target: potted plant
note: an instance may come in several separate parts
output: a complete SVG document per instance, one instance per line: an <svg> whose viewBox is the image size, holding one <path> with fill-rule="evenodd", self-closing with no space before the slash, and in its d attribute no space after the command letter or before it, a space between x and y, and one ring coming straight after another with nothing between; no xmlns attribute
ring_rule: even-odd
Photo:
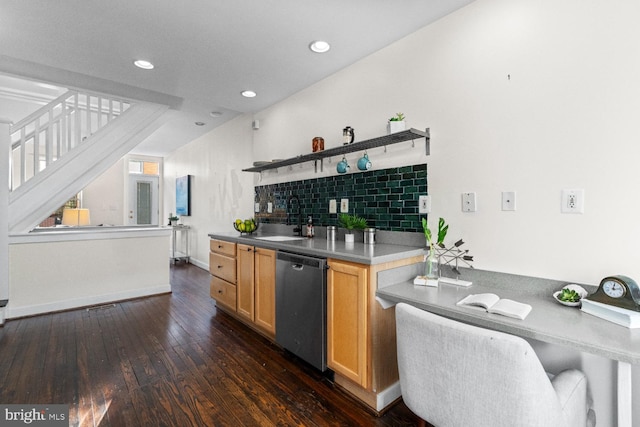
<svg viewBox="0 0 640 427"><path fill-rule="evenodd" d="M345 237L345 242L349 243L353 243L354 239L353 230L356 229L360 230L367 228L367 219L363 218L356 215L352 215L343 213L338 218L339 225L347 230Z"/></svg>
<svg viewBox="0 0 640 427"><path fill-rule="evenodd" d="M422 224L427 246L429 251L425 265L425 273L424 275L428 286L436 286L439 278L439 258L436 253L435 245L444 247L444 240L448 230L448 226L443 218L439 218L437 240L435 244L432 242L432 233L428 226L427 219L423 217Z"/></svg>
<svg viewBox="0 0 640 427"><path fill-rule="evenodd" d="M170 226L174 226L177 225L178 221L179 221L179 217L174 215L175 214L171 213L169 215L169 224Z"/></svg>
<svg viewBox="0 0 640 427"><path fill-rule="evenodd" d="M388 134L390 134L398 132L405 130L405 120L404 122L405 117L403 113L397 113L394 117L390 118L388 122Z"/></svg>

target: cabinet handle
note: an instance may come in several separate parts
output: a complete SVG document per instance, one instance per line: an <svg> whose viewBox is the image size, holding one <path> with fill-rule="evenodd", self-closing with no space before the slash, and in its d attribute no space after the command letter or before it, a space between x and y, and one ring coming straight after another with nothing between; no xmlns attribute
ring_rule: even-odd
<svg viewBox="0 0 640 427"><path fill-rule="evenodd" d="M218 265L217 268L219 269L223 267L224 266Z"/></svg>
<svg viewBox="0 0 640 427"><path fill-rule="evenodd" d="M218 293L221 294L222 294L223 291L222 290L218 290Z"/></svg>
<svg viewBox="0 0 640 427"><path fill-rule="evenodd" d="M250 252L252 251L252 248L247 248L247 251Z"/></svg>
<svg viewBox="0 0 640 427"><path fill-rule="evenodd" d="M219 250L220 249L224 247L222 245L218 245Z"/></svg>

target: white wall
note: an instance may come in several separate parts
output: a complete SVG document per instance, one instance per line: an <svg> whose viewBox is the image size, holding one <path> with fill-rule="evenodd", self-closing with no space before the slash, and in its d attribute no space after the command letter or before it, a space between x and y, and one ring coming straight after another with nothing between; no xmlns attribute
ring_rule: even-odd
<svg viewBox="0 0 640 427"><path fill-rule="evenodd" d="M125 175L128 168L128 164L123 157L103 174L83 189L83 207L90 209L91 221L91 225L98 225L102 224L113 225L124 225L129 224L124 222L124 212L126 208L125 191Z"/></svg>
<svg viewBox="0 0 640 427"><path fill-rule="evenodd" d="M12 236L9 248L9 300L6 317L12 318L80 307L168 292L171 290L169 274L169 229L156 229L141 230L129 229L93 231L57 232L44 232Z"/></svg>
<svg viewBox="0 0 640 427"><path fill-rule="evenodd" d="M182 217L180 223L191 226L190 235L190 254L192 263L208 269L209 240L208 233L223 231L235 232L232 225L235 218L249 218L253 216L253 204L254 194L252 174L240 170L251 166L253 156L252 151L252 136L251 117L246 115L237 117L165 158L164 167L164 205L160 220L166 220L171 212L175 213L175 178L186 175L192 175L191 188L191 204L192 216Z"/></svg>
<svg viewBox="0 0 640 427"><path fill-rule="evenodd" d="M406 113L409 127L432 130L431 156L425 158L421 144L412 149L410 143L369 152L374 168L428 162L428 184L433 206L431 223L440 216L448 220L450 240L465 239L478 268L596 285L604 275L626 274L640 281L638 209L636 168L640 153L637 124L640 113L640 58L638 51L640 2L622 0L607 2L596 0L478 0L464 8L271 107L254 115L261 127L251 135L246 131L249 118L220 127L215 134L199 140L170 158L175 175L190 173L191 161L195 168L225 166L207 181L208 190L200 202L211 206L216 198L229 199L229 180L242 179L242 192L227 210L208 208L198 223L198 239L204 239L208 230L229 230L228 219L249 215L254 194L238 170L257 160L287 158L311 151L312 137L324 136L326 149L341 144L342 128L349 125L356 129L356 141L385 134L386 120L397 112ZM614 376L595 374L612 370L586 356L583 366L597 382L598 425L615 425ZM337 158L318 175L309 164L253 177L254 185L335 174ZM563 188L585 189L585 214L560 214L560 195ZM233 141L235 151L252 136L254 156L227 156L229 148L221 145ZM461 213L461 192L477 192L478 212ZM517 212L501 212L501 191L517 191ZM634 406L640 407L640 374L634 367ZM560 358L564 350L558 346L549 352ZM198 242L198 257L205 255L204 242ZM347 157L353 166L361 152ZM640 415L636 410L634 426L640 426Z"/></svg>
<svg viewBox="0 0 640 427"><path fill-rule="evenodd" d="M357 140L384 134L386 119L399 111L406 113L409 127L432 129L431 157L424 157L428 164L428 186L433 199L433 217L443 216L450 224L450 239L463 238L474 255L477 268L595 284L605 275L623 273L640 280L640 264L637 260L640 231L635 218L640 202L634 199L636 180L632 174L640 154L636 125L640 104L640 56L634 54L640 31L635 18L640 15L640 2L572 1L480 0L276 105L255 115L261 126L253 138L256 161L290 157L310 151L313 136L324 136L327 149L341 143L341 129L348 124L356 129ZM563 188L584 188L586 193L585 214L560 214L560 193ZM477 191L478 213L461 213L460 194L466 191ZM413 149L399 147L398 164L414 163L421 158L422 146ZM501 212L501 191L517 191L517 212ZM299 166L292 171L269 174L263 182L299 179ZM369 153L375 168L386 166L385 154ZM361 153L355 153L348 158L352 166ZM335 174L335 160L325 173ZM313 166L308 164L306 174L313 176Z"/></svg>

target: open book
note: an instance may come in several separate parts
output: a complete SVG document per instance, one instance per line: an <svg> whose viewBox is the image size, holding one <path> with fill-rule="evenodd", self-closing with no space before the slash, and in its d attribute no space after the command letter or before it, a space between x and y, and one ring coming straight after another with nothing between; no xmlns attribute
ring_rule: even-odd
<svg viewBox="0 0 640 427"><path fill-rule="evenodd" d="M483 308L488 312L524 320L531 310L532 308L530 305L507 299L500 299L500 297L492 293L485 293L481 294L471 294L459 301L456 305L461 306L474 306Z"/></svg>

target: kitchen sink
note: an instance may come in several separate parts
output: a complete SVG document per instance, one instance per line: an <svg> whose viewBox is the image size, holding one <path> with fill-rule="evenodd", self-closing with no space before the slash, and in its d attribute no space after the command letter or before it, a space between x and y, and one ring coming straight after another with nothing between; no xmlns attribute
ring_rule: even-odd
<svg viewBox="0 0 640 427"><path fill-rule="evenodd" d="M264 236L256 237L254 238L259 240L274 241L283 241L298 240L302 240L306 239L306 237L294 236L278 235L274 235L276 236Z"/></svg>

